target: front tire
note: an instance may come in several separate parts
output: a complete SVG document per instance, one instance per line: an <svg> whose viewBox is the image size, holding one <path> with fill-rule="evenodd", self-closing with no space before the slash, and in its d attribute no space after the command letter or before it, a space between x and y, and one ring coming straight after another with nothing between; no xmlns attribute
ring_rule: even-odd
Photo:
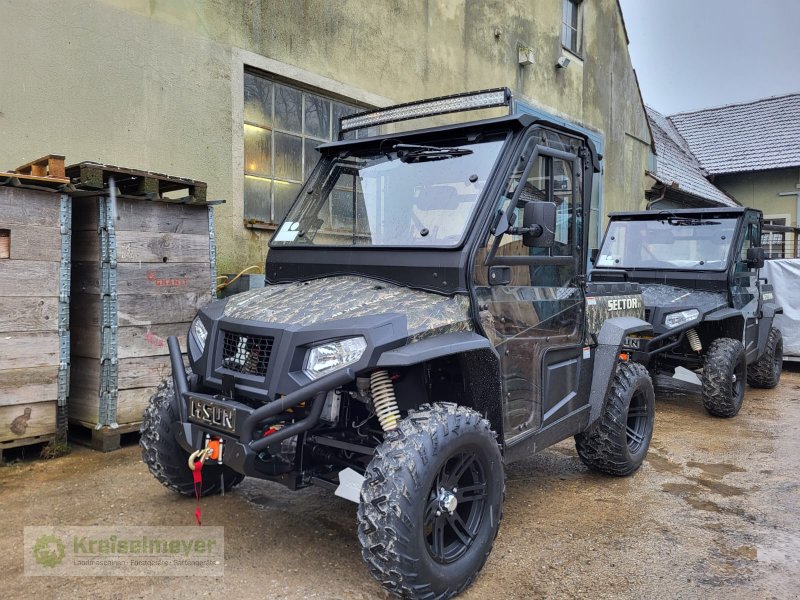
<svg viewBox="0 0 800 600"><path fill-rule="evenodd" d="M476 412L463 406L443 403L423 406L398 423L397 429L388 433L367 468L358 511L358 534L364 560L373 577L388 589L404 598L444 599L453 597L468 587L483 566L491 550L501 520L504 494L504 477L502 456L489 422Z"/></svg>
<svg viewBox="0 0 800 600"><path fill-rule="evenodd" d="M769 332L764 354L754 363L747 367L747 381L750 386L758 388L771 389L776 387L780 380L782 368L783 356L783 344L781 332L776 328L772 327Z"/></svg>
<svg viewBox="0 0 800 600"><path fill-rule="evenodd" d="M589 431L575 436L576 448L580 459L592 470L614 476L627 476L636 471L641 465L647 453L653 432L655 409L655 397L652 381L647 370L643 365L633 362L621 362L617 365L610 394L598 423Z"/></svg>
<svg viewBox="0 0 800 600"><path fill-rule="evenodd" d="M703 405L711 415L726 418L734 417L741 408L744 397L747 371L745 351L743 344L738 340L727 338L718 338L711 343L706 354L702 377L702 393Z"/></svg>
<svg viewBox="0 0 800 600"><path fill-rule="evenodd" d="M142 458L153 476L166 487L185 496L193 497L195 492L192 472L188 468L189 453L178 444L171 425L180 420L172 377L168 377L159 386L146 408L140 430L140 445L142 452ZM226 466L208 463L203 466L201 497L219 493L223 486L226 492L242 481L245 477Z"/></svg>

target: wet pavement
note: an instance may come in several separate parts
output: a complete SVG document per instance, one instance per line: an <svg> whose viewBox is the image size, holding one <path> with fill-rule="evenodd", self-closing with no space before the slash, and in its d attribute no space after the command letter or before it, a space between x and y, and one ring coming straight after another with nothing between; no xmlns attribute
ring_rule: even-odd
<svg viewBox="0 0 800 600"><path fill-rule="evenodd" d="M797 598L800 589L800 366L787 366L779 389L749 390L742 411L734 420L708 417L698 398L660 393L657 397L656 429L647 462L635 476L618 480L589 473L579 462L571 439L508 468L506 512L495 547L483 572L462 598ZM203 500L204 524L225 526L225 577L95 578L24 577L22 567L22 528L27 525L192 525L194 504L167 491L148 474L135 445L107 455L80 448L62 459L20 463L0 468L0 504L2 511L0 577L5 595L14 598L150 598L387 598L385 591L372 581L361 561L355 529L355 505L314 488L292 493L278 485L248 479L230 495Z"/></svg>

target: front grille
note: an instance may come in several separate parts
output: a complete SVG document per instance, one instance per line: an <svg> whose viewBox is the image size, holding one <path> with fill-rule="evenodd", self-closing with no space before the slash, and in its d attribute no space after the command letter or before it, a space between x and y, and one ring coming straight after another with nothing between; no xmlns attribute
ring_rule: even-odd
<svg viewBox="0 0 800 600"><path fill-rule="evenodd" d="M225 331L223 343L222 362L222 367L243 374L266 376L269 361L274 341L272 336L246 335Z"/></svg>
<svg viewBox="0 0 800 600"><path fill-rule="evenodd" d="M644 316L645 320L649 322L650 321L651 309L645 309L644 314Z"/></svg>

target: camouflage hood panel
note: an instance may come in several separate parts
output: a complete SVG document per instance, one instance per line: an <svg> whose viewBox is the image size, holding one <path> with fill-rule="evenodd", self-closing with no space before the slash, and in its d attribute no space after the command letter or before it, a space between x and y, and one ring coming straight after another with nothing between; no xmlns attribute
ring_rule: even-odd
<svg viewBox="0 0 800 600"><path fill-rule="evenodd" d="M677 311L692 308L697 308L704 314L716 309L727 306L727 298L725 294L714 292L677 287L663 284L643 284L642 290L645 306L650 307L658 307L673 308Z"/></svg>
<svg viewBox="0 0 800 600"><path fill-rule="evenodd" d="M229 318L305 326L313 325L317 323L380 314L401 314L406 316L409 336L409 342L444 333L473 330L470 314L470 302L466 295L457 295L449 297L398 286L360 276L339 276L317 279L312 281L270 285L230 297L224 309L224 316Z"/></svg>

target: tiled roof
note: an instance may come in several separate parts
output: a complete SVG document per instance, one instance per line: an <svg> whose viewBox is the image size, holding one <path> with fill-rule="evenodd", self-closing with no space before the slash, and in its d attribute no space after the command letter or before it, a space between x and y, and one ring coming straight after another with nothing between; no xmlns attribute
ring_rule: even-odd
<svg viewBox="0 0 800 600"><path fill-rule="evenodd" d="M657 180L666 185L675 187L683 193L712 201L725 206L739 206L734 200L706 179L706 175L697 160L691 152L686 142L667 118L648 106L647 113L653 134L656 151L656 172L652 174Z"/></svg>
<svg viewBox="0 0 800 600"><path fill-rule="evenodd" d="M800 93L767 98L747 103L731 105L672 115L669 119L675 126L705 170L711 175L747 171L753 171L800 166Z"/></svg>

